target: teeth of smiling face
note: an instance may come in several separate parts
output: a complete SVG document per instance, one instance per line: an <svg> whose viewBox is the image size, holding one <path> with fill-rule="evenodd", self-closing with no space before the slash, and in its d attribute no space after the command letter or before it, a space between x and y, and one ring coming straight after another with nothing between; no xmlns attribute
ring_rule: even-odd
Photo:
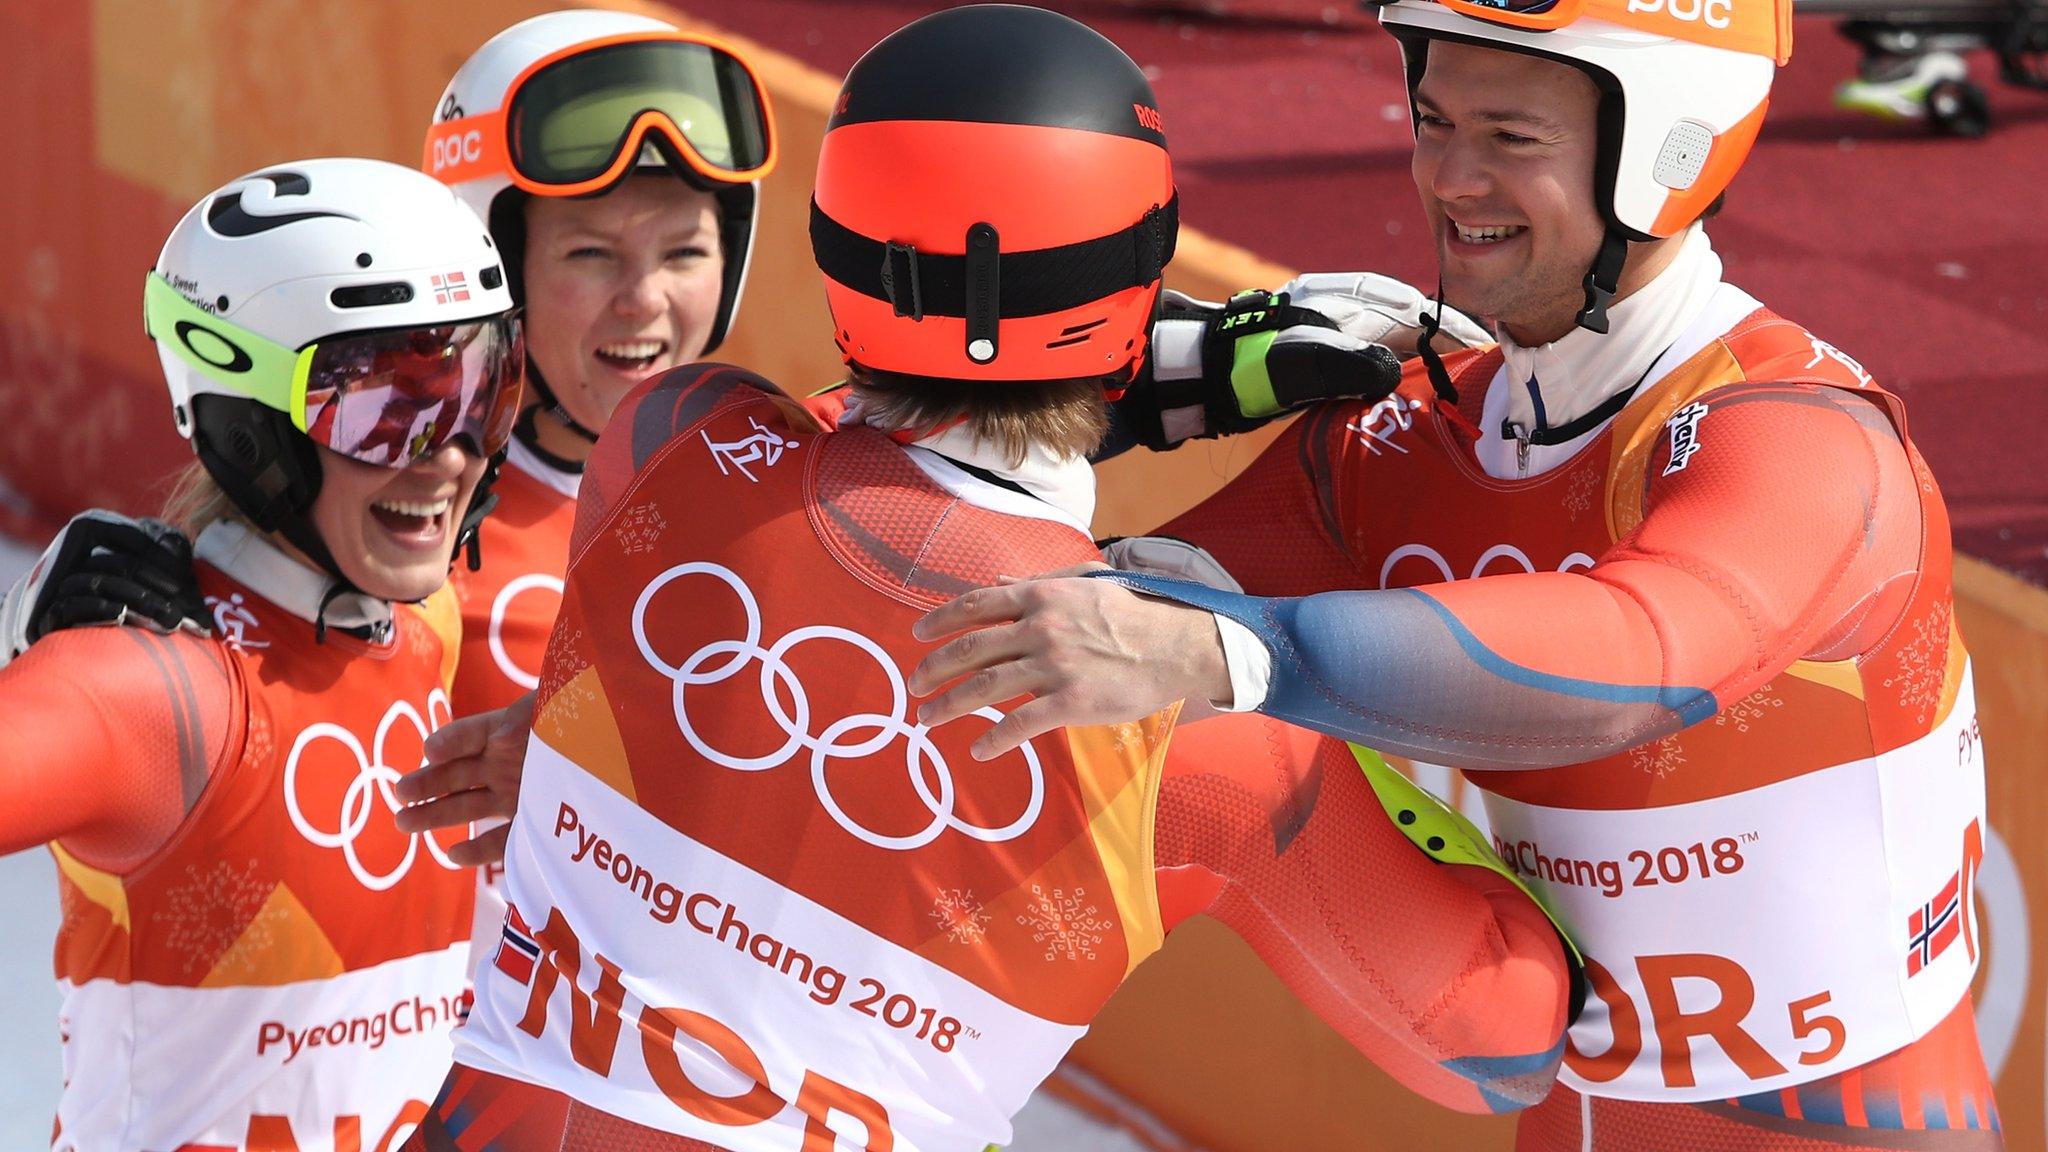
<svg viewBox="0 0 2048 1152"><path fill-rule="evenodd" d="M664 341L624 341L599 346L596 351L607 358L628 361L651 359L661 354L667 347Z"/></svg>
<svg viewBox="0 0 2048 1152"><path fill-rule="evenodd" d="M427 502L388 500L377 501L374 506L404 516L428 518L438 518L450 508L453 500L445 497L438 500Z"/></svg>
<svg viewBox="0 0 2048 1152"><path fill-rule="evenodd" d="M1470 227L1453 221L1458 239L1466 243L1492 243L1507 239L1519 234L1525 230L1525 226L1496 226Z"/></svg>

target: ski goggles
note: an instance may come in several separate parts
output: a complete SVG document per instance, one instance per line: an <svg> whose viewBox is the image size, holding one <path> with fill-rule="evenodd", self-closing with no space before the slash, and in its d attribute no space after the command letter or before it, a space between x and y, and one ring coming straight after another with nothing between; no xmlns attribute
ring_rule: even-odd
<svg viewBox="0 0 2048 1152"><path fill-rule="evenodd" d="M1461 15L1498 26L1537 32L1557 32L1582 19L1599 20L1633 30L1680 39L1716 48L1769 57L1781 65L1789 58L1792 33L1789 0L1757 2L1729 0L1426 0ZM1383 3L1367 2L1370 8L1419 9L1418 0L1387 0Z"/></svg>
<svg viewBox="0 0 2048 1152"><path fill-rule="evenodd" d="M537 61L511 83L501 109L435 124L429 132L422 166L446 184L502 174L526 192L565 198L606 191L638 164L643 149L652 143L672 163L681 162L714 186L758 181L772 170L777 155L767 93L751 67L734 52L712 40L680 32L655 32L617 37L577 45Z"/></svg>
<svg viewBox="0 0 2048 1152"><path fill-rule="evenodd" d="M461 437L482 457L505 449L520 404L524 354L520 322L514 311L458 323L338 334L293 350L196 307L158 274L149 275L144 297L148 335L209 379L289 416L296 428L320 446L367 464L401 469Z"/></svg>

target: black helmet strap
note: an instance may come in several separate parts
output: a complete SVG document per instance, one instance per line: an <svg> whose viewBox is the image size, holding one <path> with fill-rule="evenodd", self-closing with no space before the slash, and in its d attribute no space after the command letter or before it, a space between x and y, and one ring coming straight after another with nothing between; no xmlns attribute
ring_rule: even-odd
<svg viewBox="0 0 2048 1152"><path fill-rule="evenodd" d="M970 342L978 329L985 337L996 319L1043 315L1072 309L1157 280L1175 251L1179 219L1177 193L1164 205L1152 207L1137 223L1116 233L1059 247L1001 253L995 228L980 223L967 230L964 256L924 252L910 245L868 238L836 221L812 201L810 234L817 265L827 277L851 290L891 304L896 314L917 321L928 315L969 319Z"/></svg>
<svg viewBox="0 0 2048 1152"><path fill-rule="evenodd" d="M1618 290L1618 285L1627 256L1628 241L1611 225L1605 233L1599 253L1584 279L1585 304L1576 318L1576 325L1604 335L1609 329L1607 310Z"/></svg>

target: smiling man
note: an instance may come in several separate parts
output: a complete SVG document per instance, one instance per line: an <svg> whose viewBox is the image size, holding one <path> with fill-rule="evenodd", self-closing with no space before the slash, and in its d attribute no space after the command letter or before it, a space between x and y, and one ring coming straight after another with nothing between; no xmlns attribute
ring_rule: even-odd
<svg viewBox="0 0 2048 1152"><path fill-rule="evenodd" d="M912 680L928 725L1028 694L975 748L990 756L1052 726L1125 721L1177 698L1263 713L1378 748L1464 769L1483 792L1496 846L1549 902L1585 953L1590 992L1551 1097L1523 1115L1522 1150L1999 1148L1998 1120L1967 997L1979 950L1970 891L1982 853L1983 779L1967 658L1952 622L1949 526L1939 492L1907 436L1903 408L1851 358L1729 283L1702 227L1757 136L1775 66L1789 54L1789 5L1607 0L1549 3L1396 0L1380 12L1404 50L1415 112L1414 180L1435 235L1447 302L1493 319L1501 345L1432 362L1381 403L1338 402L1310 411L1225 490L1163 531L1206 547L1247 593L1125 573L1018 583L969 592L919 624L926 640L964 632L929 655Z"/></svg>

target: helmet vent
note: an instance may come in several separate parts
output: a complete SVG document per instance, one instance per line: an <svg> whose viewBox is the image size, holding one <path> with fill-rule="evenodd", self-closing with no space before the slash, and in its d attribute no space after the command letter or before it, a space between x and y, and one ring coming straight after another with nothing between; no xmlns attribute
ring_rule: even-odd
<svg viewBox="0 0 2048 1152"><path fill-rule="evenodd" d="M1092 330L1106 323L1108 317L1101 317L1062 329L1061 338L1047 343L1045 347L1049 349L1065 348L1083 343L1091 338Z"/></svg>
<svg viewBox="0 0 2048 1152"><path fill-rule="evenodd" d="M1682 120L1674 124L1664 140L1653 169L1653 177L1661 185L1679 192L1690 188L1700 175L1712 150L1714 135L1708 127L1695 121Z"/></svg>
<svg viewBox="0 0 2048 1152"><path fill-rule="evenodd" d="M414 291L409 283L401 281L349 286L334 289L330 294L330 302L334 307L344 309L384 306L409 302L414 298Z"/></svg>
<svg viewBox="0 0 2048 1152"><path fill-rule="evenodd" d="M235 423L226 428L226 452L236 464L245 469L254 469L261 463L264 455L263 447L258 441L255 430L247 423Z"/></svg>

